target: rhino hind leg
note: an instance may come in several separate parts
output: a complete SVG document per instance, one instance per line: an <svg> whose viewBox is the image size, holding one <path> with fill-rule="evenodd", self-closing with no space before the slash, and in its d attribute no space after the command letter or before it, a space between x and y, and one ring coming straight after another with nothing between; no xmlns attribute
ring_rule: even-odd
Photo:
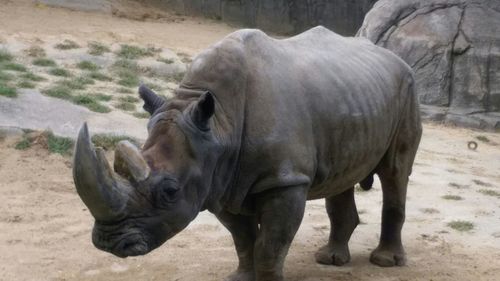
<svg viewBox="0 0 500 281"><path fill-rule="evenodd" d="M354 198L354 188L352 187L342 193L332 197L325 199L326 203L326 208L330 221L331 226L329 240L327 244L319 249L315 254L315 258L318 263L324 264L340 266L350 261L350 254L348 244L348 242L354 230L359 223L359 219Z"/></svg>
<svg viewBox="0 0 500 281"><path fill-rule="evenodd" d="M230 232L233 238L239 261L239 264L237 270L223 280L225 281L255 281L254 262L254 258L253 251L258 229L257 222L254 216L235 215L225 211L221 211L217 216L219 220Z"/></svg>

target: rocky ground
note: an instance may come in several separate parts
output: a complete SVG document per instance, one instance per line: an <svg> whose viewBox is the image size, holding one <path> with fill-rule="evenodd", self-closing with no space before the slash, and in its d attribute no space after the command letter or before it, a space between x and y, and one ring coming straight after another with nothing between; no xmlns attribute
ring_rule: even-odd
<svg viewBox="0 0 500 281"><path fill-rule="evenodd" d="M168 80L171 74L151 75L143 60L168 68L171 64L159 61L168 54L182 70L183 58L194 54L231 31L229 27L215 22L186 18L173 21L155 20L138 21L122 17L112 17L94 13L63 10L37 5L31 0L7 1L0 8L0 35L2 47L12 55L12 59L2 62L2 72L12 76L2 84L13 89L17 95L0 97L0 126L4 127L0 136L0 225L0 280L220 280L237 266L230 234L208 213L202 213L187 229L147 256L121 259L95 249L90 241L92 224L92 217L75 192L71 174L71 140L44 133L16 130L5 130L5 126L16 126L40 129L51 128L65 136L72 136L82 120L90 120L91 128L133 136L140 139L145 137L144 124L146 120L140 118L140 103L132 102L135 110L129 111L116 107L123 97L135 97L134 93L120 93L118 89L136 89L118 83L122 78L112 65L123 59L119 55L123 45L135 46L143 50L154 47L153 54L134 59L125 58L140 65L135 73L139 80L159 84L161 93L167 96L176 82ZM408 190L407 217L403 235L408 255L408 266L396 268L381 268L371 265L368 260L369 252L376 246L380 227L381 193L379 182L370 192L356 191L356 198L362 223L357 228L351 240L352 262L343 267L324 266L314 263L313 253L327 240L329 225L322 200L309 201L303 223L290 250L285 270L290 281L309 280L448 280L453 281L498 280L500 270L500 135L427 124ZM49 88L64 85L63 81L89 76L93 71L108 76L113 80L85 84L85 89L72 89L67 97L53 97L43 91ZM34 66L35 57L26 51L37 45L60 67L72 73L70 77L56 77L49 72L53 67ZM110 100L97 100L98 104L109 108L110 112L97 113L78 103L76 97L81 95L93 97L99 94L110 96ZM45 81L33 81L34 90L19 89L28 72L43 77ZM100 42L111 50L99 56L89 54L89 42ZM60 50L54 47L67 39L74 41L80 48ZM99 66L98 70L80 69L78 63L88 60ZM22 72L4 68L12 62L27 68ZM108 146L115 139L99 138L100 145ZM475 150L467 149L469 140L479 145Z"/></svg>

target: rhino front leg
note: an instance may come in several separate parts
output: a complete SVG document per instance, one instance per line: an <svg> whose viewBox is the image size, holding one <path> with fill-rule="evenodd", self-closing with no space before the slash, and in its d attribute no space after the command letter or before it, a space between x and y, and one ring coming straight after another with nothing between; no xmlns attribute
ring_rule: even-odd
<svg viewBox="0 0 500 281"><path fill-rule="evenodd" d="M255 281L254 264L254 246L258 228L255 216L236 215L222 210L217 216L218 220L231 232L239 260L239 264L237 270L226 278L225 281Z"/></svg>
<svg viewBox="0 0 500 281"><path fill-rule="evenodd" d="M254 250L254 262L257 281L280 281L284 280L283 273L283 265L291 243L301 223L303 217L307 195L307 187L303 186L295 186L293 187L279 188L266 192L258 197L256 202L257 212L257 216L260 226Z"/></svg>
<svg viewBox="0 0 500 281"><path fill-rule="evenodd" d="M348 246L348 242L354 230L359 223L359 218L356 207L354 197L354 188L349 188L349 189L338 195L325 199L327 212L330 219L331 229L328 244L318 250L315 255L316 261L321 264L331 264L339 266L344 264L350 261L350 254Z"/></svg>

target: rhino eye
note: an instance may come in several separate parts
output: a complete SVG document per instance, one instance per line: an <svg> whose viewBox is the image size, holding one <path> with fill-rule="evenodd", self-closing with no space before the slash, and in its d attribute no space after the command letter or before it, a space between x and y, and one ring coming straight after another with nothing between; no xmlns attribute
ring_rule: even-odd
<svg viewBox="0 0 500 281"><path fill-rule="evenodd" d="M172 203L176 202L179 196L179 189L175 187L169 186L158 187L156 194L156 200L155 200L158 207L167 207Z"/></svg>

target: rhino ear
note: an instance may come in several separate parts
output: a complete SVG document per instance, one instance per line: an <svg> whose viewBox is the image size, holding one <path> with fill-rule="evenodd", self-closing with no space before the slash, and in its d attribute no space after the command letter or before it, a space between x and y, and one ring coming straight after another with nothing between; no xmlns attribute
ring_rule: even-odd
<svg viewBox="0 0 500 281"><path fill-rule="evenodd" d="M143 99L144 103L143 107L145 111L146 111L152 115L159 108L166 102L150 89L144 85L141 85L138 91L141 98Z"/></svg>
<svg viewBox="0 0 500 281"><path fill-rule="evenodd" d="M193 108L190 113L193 123L201 130L206 131L210 129L209 125L209 121L215 110L215 106L213 94L207 91L200 97Z"/></svg>

